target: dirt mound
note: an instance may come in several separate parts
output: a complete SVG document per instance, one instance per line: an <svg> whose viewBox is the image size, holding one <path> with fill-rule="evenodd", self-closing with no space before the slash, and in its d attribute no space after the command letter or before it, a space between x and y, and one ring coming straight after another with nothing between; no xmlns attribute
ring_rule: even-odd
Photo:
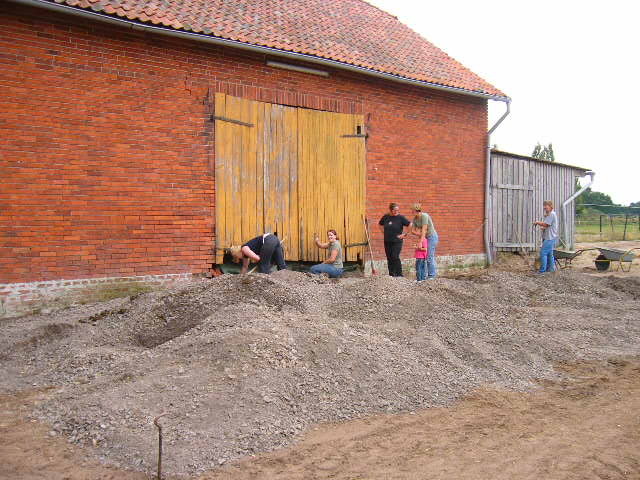
<svg viewBox="0 0 640 480"><path fill-rule="evenodd" d="M543 276L492 270L482 274L417 283L404 278L378 277L344 279L338 282L297 272L283 271L270 275L224 276L172 291L156 292L51 314L10 320L4 324L7 335L0 339L0 352L17 352L7 357L7 389L16 390L32 386L54 385L62 388L39 406L35 414L73 442L94 447L97 455L108 463L145 470L154 469L157 436L150 419L165 410L166 470L177 475L202 471L244 456L285 446L313 423L355 418L380 412L400 412L447 404L482 383L518 389L531 388L531 379L556 377L552 361L640 353L637 297L629 297L636 285L569 272Z"/></svg>
<svg viewBox="0 0 640 480"><path fill-rule="evenodd" d="M640 279L632 277L626 278L617 277L613 276L609 276L606 280L606 285L610 288L625 295L631 300L640 300Z"/></svg>
<svg viewBox="0 0 640 480"><path fill-rule="evenodd" d="M263 275L227 276L216 281L214 288L185 289L175 293L170 293L157 300L150 310L141 316L136 314L136 324L133 335L135 340L139 345L149 348L153 348L179 336L198 325L211 316L215 316L222 309L234 306L244 307L248 305L258 306L264 309L279 311L289 308L301 313L305 311L313 297L313 292L302 295L297 286L305 281L310 282L305 274L285 270L271 276Z"/></svg>

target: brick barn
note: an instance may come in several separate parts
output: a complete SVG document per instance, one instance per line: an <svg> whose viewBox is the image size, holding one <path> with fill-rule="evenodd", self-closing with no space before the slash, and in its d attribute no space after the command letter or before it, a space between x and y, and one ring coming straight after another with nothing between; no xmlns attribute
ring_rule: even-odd
<svg viewBox="0 0 640 480"><path fill-rule="evenodd" d="M483 236L488 99L509 103L508 97L385 12L361 0L203 0L183 1L85 0L13 0L0 3L2 26L0 33L0 166L2 173L0 224L0 316L11 315L85 289L132 282L169 282L208 272L222 260L223 248L265 231L277 230L285 241L288 260L315 261L320 256L312 241L313 233L336 227L345 244L365 241L363 216L372 223L374 257L384 259L382 239L374 225L392 200L409 216L409 204L420 200L435 221L440 237L439 262L477 263L485 260ZM366 253L361 246L348 249L349 260L363 259ZM404 258L412 258L412 249L405 245Z"/></svg>

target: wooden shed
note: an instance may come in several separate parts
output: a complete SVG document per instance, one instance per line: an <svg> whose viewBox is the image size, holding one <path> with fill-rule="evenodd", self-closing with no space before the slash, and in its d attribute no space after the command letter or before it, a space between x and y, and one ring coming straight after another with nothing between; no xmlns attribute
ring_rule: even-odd
<svg viewBox="0 0 640 480"><path fill-rule="evenodd" d="M489 216L490 248L494 251L518 251L524 249L537 249L540 245L540 233L533 226L533 221L542 219L542 203L546 200L553 201L559 220L560 236L572 246L575 232L575 203L569 204L566 209L568 232L564 232L562 212L562 204L576 192L576 179L584 176L589 169L555 162L550 162L527 156L492 150L490 158L490 175Z"/></svg>

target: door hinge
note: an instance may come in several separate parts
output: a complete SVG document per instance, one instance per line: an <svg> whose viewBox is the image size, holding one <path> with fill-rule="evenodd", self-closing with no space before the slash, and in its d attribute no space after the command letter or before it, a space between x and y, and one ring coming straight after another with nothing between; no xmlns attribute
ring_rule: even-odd
<svg viewBox="0 0 640 480"><path fill-rule="evenodd" d="M241 121L225 117L212 115L211 118L212 121L217 120L223 121L231 123L249 127L254 127L254 124Z"/></svg>

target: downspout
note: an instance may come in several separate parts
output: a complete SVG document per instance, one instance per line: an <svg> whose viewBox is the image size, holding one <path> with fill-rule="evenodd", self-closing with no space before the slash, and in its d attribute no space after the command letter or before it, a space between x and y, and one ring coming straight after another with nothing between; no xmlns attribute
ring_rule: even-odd
<svg viewBox="0 0 640 480"><path fill-rule="evenodd" d="M574 238L568 239L568 219L566 213L566 207L571 203L582 193L594 183L595 172L591 171L587 171L583 176L589 176L590 178L587 184L585 185L566 200L562 204L563 233L564 235L563 244L571 250L573 249L574 245Z"/></svg>
<svg viewBox="0 0 640 480"><path fill-rule="evenodd" d="M485 166L486 164L485 181L485 204L484 227L484 238L485 248L488 266L493 264L493 259L490 241L489 222L491 199L491 135L508 115L509 116L511 99L507 98L505 101L506 105L506 111L489 130L487 134L486 157Z"/></svg>

